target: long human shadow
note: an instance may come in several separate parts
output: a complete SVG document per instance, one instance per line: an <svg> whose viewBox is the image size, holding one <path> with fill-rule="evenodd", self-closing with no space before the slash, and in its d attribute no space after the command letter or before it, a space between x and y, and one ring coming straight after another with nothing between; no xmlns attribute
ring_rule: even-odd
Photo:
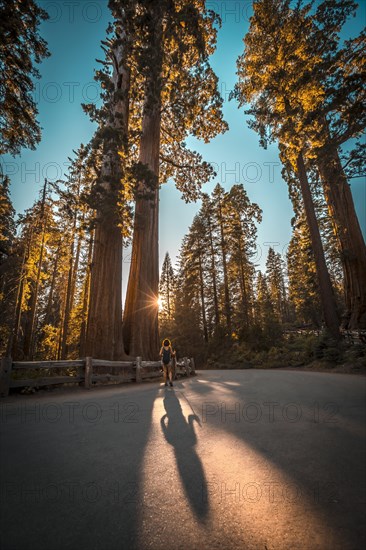
<svg viewBox="0 0 366 550"><path fill-rule="evenodd" d="M182 407L174 391L166 390L163 402L166 413L161 417L161 428L166 440L174 449L175 458L180 477L190 506L196 517L199 521L204 522L208 514L208 502L203 496L207 494L207 484L206 479L201 461L195 449L197 439L194 428L194 421L199 422L199 418L194 414L189 414L187 421L183 414Z"/></svg>

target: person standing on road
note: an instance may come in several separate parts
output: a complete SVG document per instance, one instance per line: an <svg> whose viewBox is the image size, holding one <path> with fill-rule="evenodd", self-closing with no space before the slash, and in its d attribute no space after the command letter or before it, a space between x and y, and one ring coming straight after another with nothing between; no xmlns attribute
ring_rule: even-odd
<svg viewBox="0 0 366 550"><path fill-rule="evenodd" d="M163 368L164 376L164 380L165 386L168 386L168 380L169 378L169 383L172 388L173 384L173 361L172 361L175 356L175 351L173 351L170 340L169 339L165 339L162 346L159 354L161 358Z"/></svg>

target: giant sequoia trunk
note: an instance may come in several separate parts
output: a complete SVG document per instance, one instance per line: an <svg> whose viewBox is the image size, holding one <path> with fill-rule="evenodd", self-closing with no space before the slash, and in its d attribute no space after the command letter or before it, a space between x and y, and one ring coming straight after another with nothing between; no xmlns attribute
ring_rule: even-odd
<svg viewBox="0 0 366 550"><path fill-rule="evenodd" d="M366 248L354 205L352 194L345 174L342 167L336 147L328 148L319 154L317 164L322 181L326 200L332 220L334 230L337 240L344 276L344 288L346 307L346 313L344 321L344 326L351 329L366 328Z"/></svg>
<svg viewBox="0 0 366 550"><path fill-rule="evenodd" d="M297 156L297 168L305 211L311 239L312 249L314 256L318 280L319 284L320 294L325 324L330 334L337 339L340 337L338 316L335 299L328 270L326 265L324 253L310 189L309 185L302 153Z"/></svg>
<svg viewBox="0 0 366 550"><path fill-rule="evenodd" d="M149 40L149 71L145 83L145 101L143 115L139 158L141 173L135 191L136 196L132 252L132 259L130 269L123 321L123 333L126 352L134 356L140 356L147 360L156 359L159 351L158 312L159 271L158 254L159 159L160 145L162 77L161 79L163 54L162 45L163 19L164 3L152 4Z"/></svg>
<svg viewBox="0 0 366 550"><path fill-rule="evenodd" d="M116 218L111 216L99 220L95 230L93 257L91 272L90 302L88 316L86 343L85 352L87 356L113 360L121 360L124 356L122 333L122 238L120 229L117 224Z"/></svg>
<svg viewBox="0 0 366 550"><path fill-rule="evenodd" d="M122 131L127 141L129 73L124 63L123 46L119 43L113 50L114 64L113 78L114 90L113 104L106 128L101 171L99 184L104 191L105 202L97 212L91 275L90 298L85 346L85 354L92 357L113 360L120 360L125 357L122 333L122 237L118 212L119 188L122 177L122 164L117 151L122 147L122 143L118 145L113 137L117 130Z"/></svg>
<svg viewBox="0 0 366 550"><path fill-rule="evenodd" d="M158 300L159 278L158 249L158 208L159 204L158 189L159 157L160 131L160 106L157 106L153 113L144 114L140 150L140 162L148 166L151 172L156 178L153 190L147 182L142 182L141 186L137 193L135 209L132 254L123 322L123 332L126 352L134 356L140 356L147 360L157 358L159 347L158 322Z"/></svg>

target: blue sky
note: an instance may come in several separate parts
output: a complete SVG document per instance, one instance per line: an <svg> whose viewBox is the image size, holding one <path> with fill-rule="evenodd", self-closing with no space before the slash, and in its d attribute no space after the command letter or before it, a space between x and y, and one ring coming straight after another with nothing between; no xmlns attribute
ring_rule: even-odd
<svg viewBox="0 0 366 550"><path fill-rule="evenodd" d="M4 172L10 176L12 201L18 213L32 205L45 177L55 181L67 170L67 158L72 155L72 150L89 141L95 128L83 112L80 103L98 101L98 86L93 80L94 69L99 66L94 59L103 57L99 41L105 38L105 32L110 16L106 0L38 0L40 5L49 12L50 20L41 25L41 34L47 40L51 56L40 65L41 77L35 92L39 110L39 120L42 127L42 140L36 151L24 150L18 158L6 156L2 159ZM263 220L258 229L258 253L254 261L263 270L269 245L284 254L291 237L290 220L293 214L286 186L281 177L281 167L276 146L271 146L267 151L260 148L257 134L247 127L244 113L232 102L228 102L228 96L236 81L236 59L243 49L242 40L248 28L252 2L242 1L208 1L207 6L221 14L223 25L219 32L217 50L212 59L212 65L220 80L220 89L224 99L224 115L230 127L227 133L214 139L210 144L204 144L192 138L188 139L188 145L200 152L206 161L214 163L218 176L203 188L209 194L218 181L228 190L234 183L243 183L251 200L263 209ZM162 264L166 250L170 253L174 264L183 238L201 203L187 204L182 200L172 181L162 187L160 198L160 259ZM350 182L362 230L366 233L366 187L364 179L358 178ZM364 25L366 16L366 2L361 1L356 18L349 21L342 34L346 38L358 34ZM128 250L125 255L125 267L128 267ZM124 288L128 280L125 268Z"/></svg>

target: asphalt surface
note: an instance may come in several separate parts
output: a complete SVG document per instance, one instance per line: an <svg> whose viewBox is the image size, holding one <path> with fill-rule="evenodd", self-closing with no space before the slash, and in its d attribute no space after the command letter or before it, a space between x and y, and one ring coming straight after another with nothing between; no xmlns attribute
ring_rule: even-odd
<svg viewBox="0 0 366 550"><path fill-rule="evenodd" d="M171 390L156 382L97 388L87 391L79 389L57 391L29 396L14 396L1 400L1 456L0 473L1 501L0 550L123 550L260 549L264 550L297 549L363 549L365 544L365 400L366 378L361 376L287 371L228 370L224 371L201 371L195 378L179 380Z"/></svg>

